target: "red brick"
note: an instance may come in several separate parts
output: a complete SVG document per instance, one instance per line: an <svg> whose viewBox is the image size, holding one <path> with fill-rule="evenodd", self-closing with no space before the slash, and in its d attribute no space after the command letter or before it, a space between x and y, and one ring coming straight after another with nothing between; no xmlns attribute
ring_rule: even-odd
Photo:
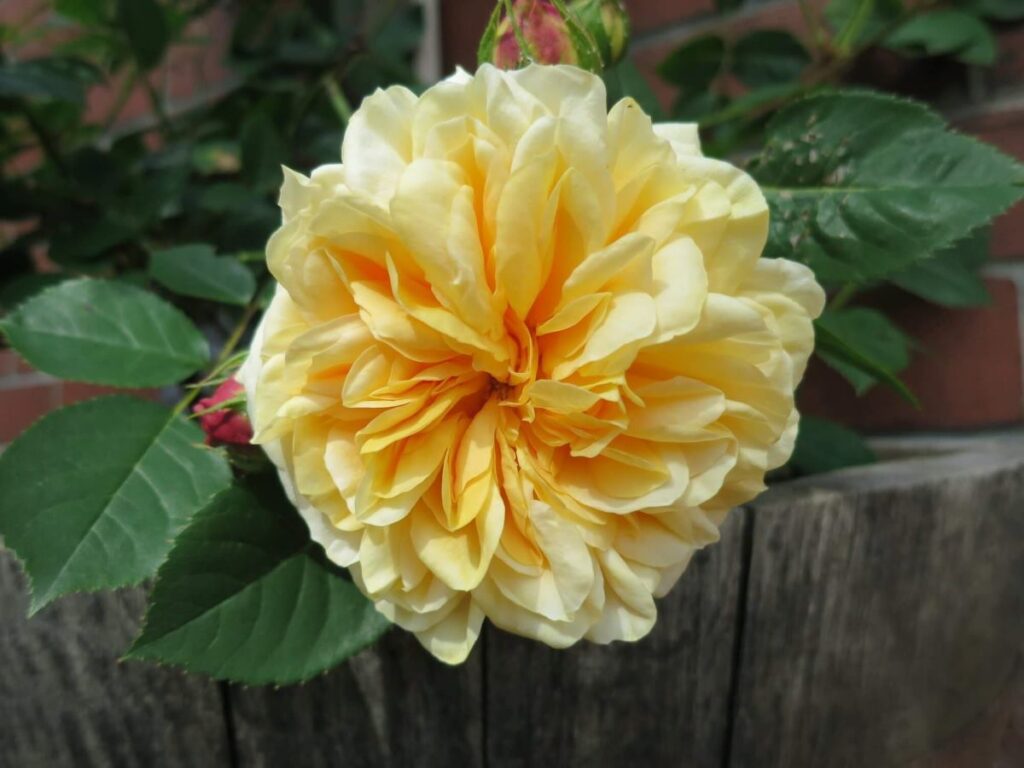
<svg viewBox="0 0 1024 768"><path fill-rule="evenodd" d="M0 348L0 377L11 374L35 373L35 369L26 362L12 349L6 349Z"/></svg>
<svg viewBox="0 0 1024 768"><path fill-rule="evenodd" d="M169 54L165 68L167 83L167 94L172 107L179 104L187 106L203 95L214 91L232 78L232 73L224 67L231 41L233 15L221 6L191 23L186 31L186 37L203 39L205 44L176 46Z"/></svg>
<svg viewBox="0 0 1024 768"><path fill-rule="evenodd" d="M1012 259L1019 260L1024 259L1024 203L1019 203L993 223L991 247L992 255L998 259Z"/></svg>
<svg viewBox="0 0 1024 768"><path fill-rule="evenodd" d="M109 121L120 94L123 76L93 87L88 91L85 115L86 122L104 125ZM143 87L136 85L117 113L114 125L118 126L137 122L151 113L151 103L150 98ZM160 71L149 74L148 78L158 92L161 90Z"/></svg>
<svg viewBox="0 0 1024 768"><path fill-rule="evenodd" d="M713 12L715 7L713 0L675 0L671 2L664 0L626 0L626 6L630 14L634 35L661 29L680 22Z"/></svg>
<svg viewBox="0 0 1024 768"><path fill-rule="evenodd" d="M918 411L880 384L859 399L841 377L815 360L799 393L800 406L806 413L836 420L862 430L878 432L902 430L965 429L1021 423L1024 418L1024 394L1022 384L1021 336L1016 285L1010 279L990 278L986 281L993 299L991 307L947 310L895 291L878 294L871 303L883 311L919 344L911 364L903 378L923 405Z"/></svg>
<svg viewBox="0 0 1024 768"><path fill-rule="evenodd" d="M60 390L60 382L43 380L33 377L25 377L25 383L18 382L12 386L10 380L4 381L4 386L0 388L0 443L6 443L11 441L43 415L59 404Z"/></svg>
<svg viewBox="0 0 1024 768"><path fill-rule="evenodd" d="M12 374L17 371L19 357L12 349L0 349L0 378Z"/></svg>
<svg viewBox="0 0 1024 768"><path fill-rule="evenodd" d="M21 374L35 373L36 369L27 362L21 356L14 352L15 358L16 371Z"/></svg>

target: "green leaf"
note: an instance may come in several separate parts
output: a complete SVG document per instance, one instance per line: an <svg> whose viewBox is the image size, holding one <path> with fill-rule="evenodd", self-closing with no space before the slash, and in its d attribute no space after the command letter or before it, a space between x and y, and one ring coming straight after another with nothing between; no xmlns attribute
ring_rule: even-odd
<svg viewBox="0 0 1024 768"><path fill-rule="evenodd" d="M1012 21L1024 18L1024 4L1019 0L961 0L961 2L954 2L957 6L975 13L984 17L1002 21Z"/></svg>
<svg viewBox="0 0 1024 768"><path fill-rule="evenodd" d="M775 116L767 126L765 146L750 168L762 186L771 208L771 230L766 256L791 258L809 265L821 282L865 284L886 277L943 249L1005 210L1023 195L1024 169L1012 159L991 147L950 130L942 118L921 104L873 93L856 91L823 94L798 101Z"/></svg>
<svg viewBox="0 0 1024 768"><path fill-rule="evenodd" d="M254 275L236 259L229 257L218 257L211 246L203 244L191 244L156 252L151 255L150 274L155 281L178 294L232 304L243 305L248 302L256 288Z"/></svg>
<svg viewBox="0 0 1024 768"><path fill-rule="evenodd" d="M733 51L733 72L745 84L754 88L789 83L797 80L810 62L810 56L800 41L787 32L779 30L760 30L748 34L737 42Z"/></svg>
<svg viewBox="0 0 1024 768"><path fill-rule="evenodd" d="M646 113L656 120L662 117L663 111L653 90L632 60L626 57L605 71L604 76L607 88L609 105L613 105L623 98L630 97L634 99Z"/></svg>
<svg viewBox="0 0 1024 768"><path fill-rule="evenodd" d="M125 35L133 55L140 68L147 71L159 64L170 42L170 29L164 12L155 0L117 0L117 22Z"/></svg>
<svg viewBox="0 0 1024 768"><path fill-rule="evenodd" d="M208 361L209 351L205 339L185 315L153 294L122 283L84 279L63 282L34 296L1 321L0 326L12 346L38 370L66 379L124 387L153 387L173 384L193 373Z"/></svg>
<svg viewBox="0 0 1024 768"><path fill-rule="evenodd" d="M942 9L915 16L902 25L886 38L885 46L904 51L919 51L928 55L951 55L968 64L989 65L994 63L997 51L996 40L988 26L974 15L952 9Z"/></svg>
<svg viewBox="0 0 1024 768"><path fill-rule="evenodd" d="M14 98L25 97L81 104L84 98L83 84L74 74L63 66L60 60L50 59L37 59L19 62L6 62L0 65L0 98Z"/></svg>
<svg viewBox="0 0 1024 768"><path fill-rule="evenodd" d="M734 11L741 7L743 3L743 0L715 0L714 5L716 13L726 13Z"/></svg>
<svg viewBox="0 0 1024 768"><path fill-rule="evenodd" d="M311 543L307 527L281 491L275 478L265 477L251 487L237 485L216 497L181 533L157 577L143 631L126 657L171 663L218 678L250 684L283 684L306 680L334 666L374 642L390 625L326 557L318 545Z"/></svg>
<svg viewBox="0 0 1024 768"><path fill-rule="evenodd" d="M281 180L281 165L285 157L284 146L273 121L265 112L257 111L248 116L242 126L240 139L243 174L250 183L256 186L278 186Z"/></svg>
<svg viewBox="0 0 1024 768"><path fill-rule="evenodd" d="M207 501L230 483L230 469L221 454L199 445L204 437L198 427L157 404L122 396L109 396L74 405L45 416L11 444L0 458L0 530L7 546L17 552L32 583L31 613L62 594L134 585L153 574L165 557L175 532Z"/></svg>
<svg viewBox="0 0 1024 768"><path fill-rule="evenodd" d="M477 60L478 66L487 63L493 63L495 56L495 49L497 38L496 34L497 28L502 16L502 7L500 3L495 3L487 24L481 36L477 52Z"/></svg>
<svg viewBox="0 0 1024 768"><path fill-rule="evenodd" d="M66 18L87 25L99 25L107 20L107 7L108 3L103 0L55 0L54 8L57 13Z"/></svg>
<svg viewBox="0 0 1024 768"><path fill-rule="evenodd" d="M825 10L825 16L830 25L837 34L846 50L866 40L873 39L882 33L904 14L903 0L831 0Z"/></svg>
<svg viewBox="0 0 1024 768"><path fill-rule="evenodd" d="M112 249L127 242L136 236L137 232L134 228L101 214L81 227L70 227L56 234L52 239L50 256L56 261L64 264L91 261Z"/></svg>
<svg viewBox="0 0 1024 768"><path fill-rule="evenodd" d="M4 281L0 288L0 311L6 311L12 309L17 305L43 290L67 279L66 275L58 273L37 273L31 272Z"/></svg>
<svg viewBox="0 0 1024 768"><path fill-rule="evenodd" d="M725 55L725 41L717 35L708 35L693 40L678 48L659 64L658 73L665 80L689 93L707 89L721 70Z"/></svg>
<svg viewBox="0 0 1024 768"><path fill-rule="evenodd" d="M858 307L847 309L827 311L817 320L819 328L824 327L848 347L854 349L893 376L904 370L909 363L909 339L881 313L873 309ZM879 379L877 372L864 370L858 361L850 361L842 350L835 350L827 346L819 350L819 356L828 364L844 376L853 386L858 395L864 395Z"/></svg>
<svg viewBox="0 0 1024 768"><path fill-rule="evenodd" d="M922 299L945 306L954 307L970 307L990 304L991 298L979 271L982 264L987 260L989 251L988 231L984 230L929 258L890 276L889 281Z"/></svg>
<svg viewBox="0 0 1024 768"><path fill-rule="evenodd" d="M872 382L879 382L887 385L908 402L917 407L919 402L893 370L886 366L884 361L873 356L876 350L870 345L865 345L862 335L848 333L848 328L830 322L830 318L823 315L824 323L820 317L815 323L815 351L825 362L845 376L855 385L862 380L848 375L850 371L855 370L870 377ZM834 312L829 315L839 314Z"/></svg>
<svg viewBox="0 0 1024 768"><path fill-rule="evenodd" d="M212 212L219 213L243 211L264 201L264 197L246 185L229 182L218 182L205 187L199 197L199 205L204 209Z"/></svg>
<svg viewBox="0 0 1024 768"><path fill-rule="evenodd" d="M835 423L802 415L794 450L789 464L801 474L808 475L837 470L847 467L872 463L876 460L876 456L860 435Z"/></svg>

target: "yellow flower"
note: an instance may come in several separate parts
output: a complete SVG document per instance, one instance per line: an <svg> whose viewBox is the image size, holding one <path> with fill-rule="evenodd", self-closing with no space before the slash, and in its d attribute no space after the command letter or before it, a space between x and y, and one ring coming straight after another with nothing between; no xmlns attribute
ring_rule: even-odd
<svg viewBox="0 0 1024 768"><path fill-rule="evenodd" d="M288 171L281 194L283 224L268 243L267 262L279 285L242 372L254 429L314 537L388 618L416 635L429 652L452 664L467 658L485 617L501 628L563 648L583 638L602 643L642 638L656 622L655 601L672 587L696 550L714 541L727 511L763 490L765 472L789 458L799 420L792 396L813 346L812 318L820 312L824 295L808 269L791 261L760 259L769 226L765 200L753 180L729 164L701 157L695 125L654 125L633 100L623 100L608 113L601 79L572 67L533 66L512 73L485 66L472 76L462 72L418 96L399 86L369 96L350 121L339 164L317 168L309 178Z"/></svg>

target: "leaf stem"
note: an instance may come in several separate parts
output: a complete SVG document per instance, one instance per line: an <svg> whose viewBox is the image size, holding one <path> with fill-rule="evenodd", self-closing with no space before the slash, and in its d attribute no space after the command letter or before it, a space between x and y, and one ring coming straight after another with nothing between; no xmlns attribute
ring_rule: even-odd
<svg viewBox="0 0 1024 768"><path fill-rule="evenodd" d="M124 80L118 95L109 112L103 120L103 130L107 132L111 130L138 82L139 74L137 70L133 70L130 76Z"/></svg>
<svg viewBox="0 0 1024 768"><path fill-rule="evenodd" d="M143 76L141 79L150 101L162 133L166 139L170 134L171 130L171 124L162 99L149 77Z"/></svg>
<svg viewBox="0 0 1024 768"><path fill-rule="evenodd" d="M331 105L341 122L343 127L347 126L353 115L353 111L351 106L334 77L333 73L328 72L322 79L322 84L327 93Z"/></svg>
<svg viewBox="0 0 1024 768"><path fill-rule="evenodd" d="M70 176L69 170L62 156L55 139L50 133L48 129L38 118L28 106L23 106L22 112L32 132L36 137L43 152L54 165L62 176Z"/></svg>
<svg viewBox="0 0 1024 768"><path fill-rule="evenodd" d="M798 3L803 20L807 30L808 38L811 43L811 52L814 60L818 61L821 51L822 33L816 11L812 8L810 0L799 0Z"/></svg>
<svg viewBox="0 0 1024 768"><path fill-rule="evenodd" d="M260 282L260 284L250 300L245 307L238 321L222 347L220 352L214 362L209 374L204 379L204 381L215 375L224 367L224 363L229 359L258 311L263 287L266 280ZM190 404L196 399L202 390L202 386L191 389L178 401L172 412L172 416L177 416L187 409Z"/></svg>
<svg viewBox="0 0 1024 768"><path fill-rule="evenodd" d="M849 58L854 44L874 10L875 0L860 0L854 11L836 37L835 46L837 52L841 58Z"/></svg>
<svg viewBox="0 0 1024 768"><path fill-rule="evenodd" d="M842 308L846 306L856 293L858 289L853 283L845 283L838 291L828 304L829 309L834 311Z"/></svg>

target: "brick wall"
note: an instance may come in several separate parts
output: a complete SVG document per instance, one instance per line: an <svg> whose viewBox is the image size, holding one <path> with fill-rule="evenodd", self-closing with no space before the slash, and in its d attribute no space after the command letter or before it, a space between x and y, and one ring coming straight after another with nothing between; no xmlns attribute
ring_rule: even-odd
<svg viewBox="0 0 1024 768"><path fill-rule="evenodd" d="M0 349L0 445L9 442L43 415L53 409L119 390L77 382L62 381L34 370L10 349ZM136 390L131 393L151 400L157 397L157 392Z"/></svg>

